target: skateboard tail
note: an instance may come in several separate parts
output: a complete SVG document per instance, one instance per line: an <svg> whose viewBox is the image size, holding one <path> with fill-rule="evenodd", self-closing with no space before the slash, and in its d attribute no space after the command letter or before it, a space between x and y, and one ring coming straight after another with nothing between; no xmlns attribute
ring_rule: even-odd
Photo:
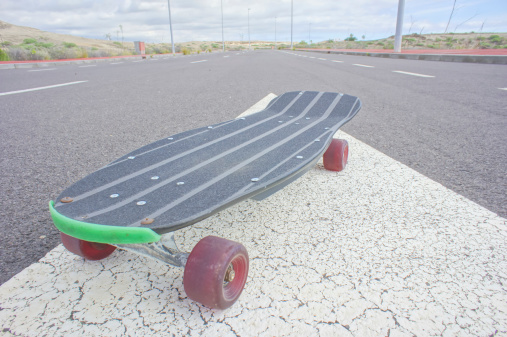
<svg viewBox="0 0 507 337"><path fill-rule="evenodd" d="M49 201L49 209L55 226L63 233L82 240L99 243L110 244L139 244L156 242L160 240L160 235L148 228L134 227L126 227L101 225L83 222L69 218L57 212L54 207L54 201Z"/></svg>

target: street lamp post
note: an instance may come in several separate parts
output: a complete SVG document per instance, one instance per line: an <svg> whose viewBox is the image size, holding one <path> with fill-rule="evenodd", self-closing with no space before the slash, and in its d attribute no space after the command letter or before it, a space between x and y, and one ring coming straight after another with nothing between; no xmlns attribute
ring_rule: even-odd
<svg viewBox="0 0 507 337"><path fill-rule="evenodd" d="M276 28L276 21L277 17L275 15L275 51L277 47L277 43Z"/></svg>
<svg viewBox="0 0 507 337"><path fill-rule="evenodd" d="M293 0L291 0L291 49L293 49Z"/></svg>
<svg viewBox="0 0 507 337"><path fill-rule="evenodd" d="M172 22L171 18L170 1L171 0L168 0L168 8L169 14L170 32L171 36L172 52L173 56L175 53L175 48L173 38Z"/></svg>
<svg viewBox="0 0 507 337"><path fill-rule="evenodd" d="M311 45L311 23L309 23L309 45Z"/></svg>
<svg viewBox="0 0 507 337"><path fill-rule="evenodd" d="M222 22L222 36L223 48L223 52L225 52L225 47L224 36L223 19L223 0L221 0L221 6Z"/></svg>
<svg viewBox="0 0 507 337"><path fill-rule="evenodd" d="M248 31L249 47L249 51L251 47L250 35L249 22L249 14L250 8L248 8Z"/></svg>
<svg viewBox="0 0 507 337"><path fill-rule="evenodd" d="M402 30L403 22L404 10L405 0L399 0L397 19L396 31L394 47L394 52L398 53L401 52L402 36Z"/></svg>

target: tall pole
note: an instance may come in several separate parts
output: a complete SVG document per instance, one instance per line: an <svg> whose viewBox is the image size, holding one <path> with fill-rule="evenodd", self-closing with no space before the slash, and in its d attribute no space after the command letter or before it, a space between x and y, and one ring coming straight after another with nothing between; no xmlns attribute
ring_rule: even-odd
<svg viewBox="0 0 507 337"><path fill-rule="evenodd" d="M248 8L248 31L249 47L249 51L251 47L250 35L249 22L249 14L250 8Z"/></svg>
<svg viewBox="0 0 507 337"><path fill-rule="evenodd" d="M172 22L171 18L170 1L171 0L168 0L168 8L169 14L170 32L171 37L172 51L173 56L175 53L175 48L173 38Z"/></svg>
<svg viewBox="0 0 507 337"><path fill-rule="evenodd" d="M311 45L311 32L310 34L311 30L311 23L309 23L309 45Z"/></svg>
<svg viewBox="0 0 507 337"><path fill-rule="evenodd" d="M291 49L293 49L293 0L291 0Z"/></svg>
<svg viewBox="0 0 507 337"><path fill-rule="evenodd" d="M401 51L402 37L402 30L403 22L404 10L405 0L399 0L397 19L396 31L394 48L394 52L400 53Z"/></svg>
<svg viewBox="0 0 507 337"><path fill-rule="evenodd" d="M223 52L225 52L225 47L224 36L223 19L223 0L221 0L221 5L222 21L222 36L223 48Z"/></svg>
<svg viewBox="0 0 507 337"><path fill-rule="evenodd" d="M277 47L277 43L276 28L276 21L277 17L275 15L275 51Z"/></svg>

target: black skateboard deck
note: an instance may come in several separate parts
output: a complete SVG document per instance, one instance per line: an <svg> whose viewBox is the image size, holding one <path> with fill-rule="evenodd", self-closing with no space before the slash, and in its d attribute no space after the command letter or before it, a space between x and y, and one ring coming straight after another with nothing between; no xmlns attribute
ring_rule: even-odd
<svg viewBox="0 0 507 337"><path fill-rule="evenodd" d="M62 192L55 202L50 201L50 211L56 226L61 232L62 243L70 252L90 260L99 260L108 257L117 247L150 257L171 265L184 267L183 282L185 292L189 298L211 308L226 309L238 299L246 283L249 267L248 252L242 244L213 236L204 237L195 245L190 254L178 250L172 231L188 226L247 198L263 199L279 190L312 168L322 155L325 168L340 172L347 162L348 146L346 141L332 138L336 131L359 111L361 104L358 98L343 94L307 91L286 93L271 101L266 109L245 117L181 133L150 144L126 155L77 182Z"/></svg>
<svg viewBox="0 0 507 337"><path fill-rule="evenodd" d="M104 239L92 241L106 243L136 243L134 229L148 229L158 234L170 232L193 224L240 201L250 198L262 199L288 184L313 167L327 149L336 131L359 111L361 104L357 97L336 93L307 91L286 93L272 100L264 110L248 116L209 126L184 132L155 142L132 152L80 180L62 192L50 207L53 215L60 218L55 222L61 231L79 238L91 240L90 236L80 237L79 231L88 232L87 224L119 227L116 232L131 229L130 241L105 234ZM69 228L83 227L78 231L68 232ZM153 239L146 238L137 242L148 242ZM67 222L61 229L57 223ZM91 236L97 239L101 233Z"/></svg>

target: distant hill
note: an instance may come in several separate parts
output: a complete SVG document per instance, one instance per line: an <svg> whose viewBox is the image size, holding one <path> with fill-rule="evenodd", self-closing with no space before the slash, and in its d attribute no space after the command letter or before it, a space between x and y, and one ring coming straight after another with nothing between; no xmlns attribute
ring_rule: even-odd
<svg viewBox="0 0 507 337"><path fill-rule="evenodd" d="M21 45L25 39L35 39L38 41L45 43L51 43L55 45L63 44L63 42L74 43L79 47L105 49L118 47L111 41L86 38L63 34L52 33L29 27L14 25L0 20L0 43L8 42L12 45ZM124 45L128 48L133 48L133 42L125 42Z"/></svg>

